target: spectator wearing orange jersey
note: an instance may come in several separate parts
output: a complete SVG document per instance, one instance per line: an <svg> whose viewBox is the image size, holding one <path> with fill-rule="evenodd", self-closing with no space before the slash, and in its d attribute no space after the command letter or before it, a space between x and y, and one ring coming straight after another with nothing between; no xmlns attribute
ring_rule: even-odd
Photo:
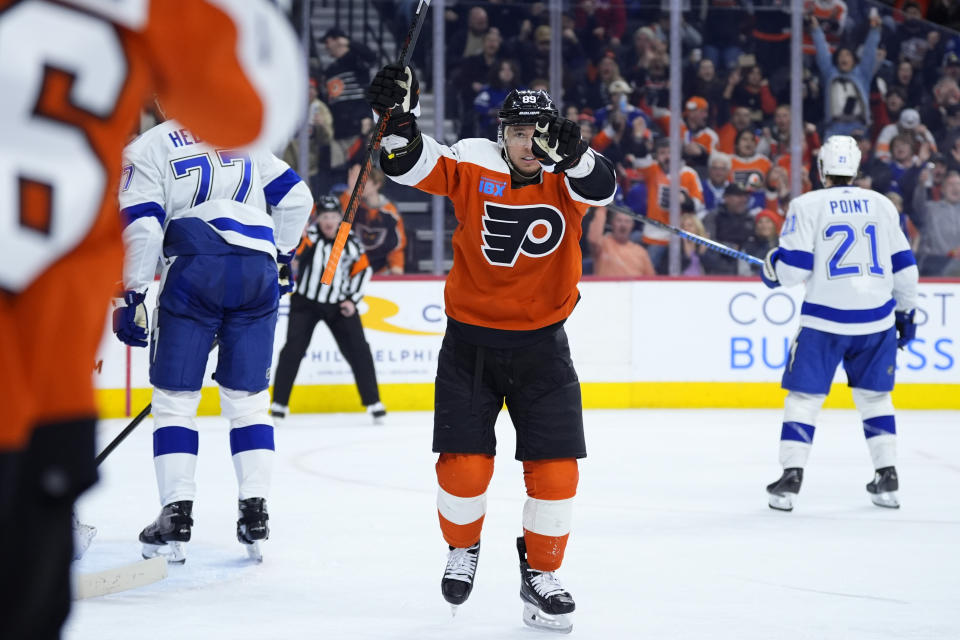
<svg viewBox="0 0 960 640"><path fill-rule="evenodd" d="M763 185L767 174L772 166L770 159L757 152L758 139L754 131L748 129L740 132L737 137L735 147L735 152L731 159L733 181L742 185L756 188ZM762 188L754 198L754 206L762 207L764 203Z"/></svg>
<svg viewBox="0 0 960 640"><path fill-rule="evenodd" d="M739 133L752 127L752 122L749 109L745 107L734 107L731 111L730 120L719 128L717 148L724 153L730 154L734 153L735 142Z"/></svg>
<svg viewBox="0 0 960 640"><path fill-rule="evenodd" d="M594 217L589 226L587 235L593 262L593 273L598 276L613 277L633 277L654 275L655 271L647 251L641 245L631 241L630 235L634 227L634 218L631 211L612 206L606 207L595 207ZM609 219L611 232L604 234L604 227Z"/></svg>
<svg viewBox="0 0 960 640"><path fill-rule="evenodd" d="M707 125L709 113L709 105L703 97L693 96L687 100L684 106L684 121L680 126L680 132L684 143L682 149L683 157L686 162L693 166L706 166L707 160L716 147L718 140L718 134ZM669 134L670 128L670 110L656 108L654 112L658 124L665 133Z"/></svg>
<svg viewBox="0 0 960 640"><path fill-rule="evenodd" d="M623 171L629 179L643 181L647 187L647 216L665 223L669 223L670 191L669 169L670 149L670 140L663 136L655 141L653 158L648 157L640 159L635 167ZM646 224L643 231L643 240L657 273L665 273L668 244L671 233ZM680 170L680 191L693 200L695 209L700 211L703 207L703 194L698 176L693 169L683 166Z"/></svg>
<svg viewBox="0 0 960 640"><path fill-rule="evenodd" d="M385 180L384 174L379 168L371 167L357 211L353 226L353 231L367 255L375 274L404 274L404 251L406 244L405 232L402 218L396 206L380 192ZM359 163L351 165L348 174L347 190L340 195L341 206L345 211L361 168Z"/></svg>

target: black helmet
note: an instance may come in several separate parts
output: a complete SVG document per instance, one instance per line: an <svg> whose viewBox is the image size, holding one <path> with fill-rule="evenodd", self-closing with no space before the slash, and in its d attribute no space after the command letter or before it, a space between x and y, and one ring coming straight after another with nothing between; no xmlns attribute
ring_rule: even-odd
<svg viewBox="0 0 960 640"><path fill-rule="evenodd" d="M316 205L316 214L319 215L325 212L336 212L342 215L342 212L339 199L332 195L322 195L317 198Z"/></svg>
<svg viewBox="0 0 960 640"><path fill-rule="evenodd" d="M543 90L515 89L507 95L498 113L501 130L504 125L535 124L542 115L559 116L559 111L547 92Z"/></svg>

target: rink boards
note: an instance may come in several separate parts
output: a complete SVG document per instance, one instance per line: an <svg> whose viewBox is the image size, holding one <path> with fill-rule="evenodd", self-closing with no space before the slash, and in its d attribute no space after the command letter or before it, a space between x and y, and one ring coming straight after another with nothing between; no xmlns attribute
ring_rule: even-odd
<svg viewBox="0 0 960 640"><path fill-rule="evenodd" d="M784 393L778 385L798 325L802 288L769 290L758 281L706 279L678 280L616 280L588 279L580 284L581 300L566 325L575 364L582 383L585 408L662 407L666 408L739 407L774 408L781 406ZM442 278L405 277L372 281L360 309L377 370L383 402L392 410L431 410L436 363L445 324ZM917 409L960 409L960 280L921 282L917 340L898 353L896 406ZM350 370L325 326L319 325L301 366L290 404L293 412L342 412L362 409ZM95 377L103 417L116 417L135 413L150 400L147 349L126 349L107 329L98 358L103 363ZM218 413L219 403L215 383L210 377L216 362L214 354L208 364L201 414ZM826 407L848 408L853 406L842 368L838 372ZM273 364L285 340L289 297L281 301ZM152 308L155 294L152 290L147 303Z"/></svg>

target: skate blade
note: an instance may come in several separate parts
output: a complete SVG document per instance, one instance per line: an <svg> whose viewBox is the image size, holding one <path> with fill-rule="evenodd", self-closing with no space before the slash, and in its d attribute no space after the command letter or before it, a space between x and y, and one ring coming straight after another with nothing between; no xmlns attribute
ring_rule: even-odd
<svg viewBox="0 0 960 640"><path fill-rule="evenodd" d="M572 632L573 625L571 620L569 614L562 614L552 615L544 612L534 605L524 601L524 608L522 617L524 624L533 628L558 633L568 634Z"/></svg>
<svg viewBox="0 0 960 640"><path fill-rule="evenodd" d="M451 616L455 618L456 616L459 605L450 604L451 610Z"/></svg>
<svg viewBox="0 0 960 640"><path fill-rule="evenodd" d="M871 494L871 499L874 505L886 508L897 509L901 507L897 497L896 492L882 492L877 494Z"/></svg>
<svg viewBox="0 0 960 640"><path fill-rule="evenodd" d="M162 557L166 559L168 564L185 564L185 545L181 542L167 542L169 543L159 545L148 543L142 543L142 558L149 559L156 557Z"/></svg>
<svg viewBox="0 0 960 640"><path fill-rule="evenodd" d="M768 499L768 506L773 509L790 512L793 508L795 499L797 494L793 493L784 493L783 495L773 494L769 494Z"/></svg>
<svg viewBox="0 0 960 640"><path fill-rule="evenodd" d="M251 544L243 543L249 558L250 559L258 563L262 563L263 559L262 552L258 541Z"/></svg>

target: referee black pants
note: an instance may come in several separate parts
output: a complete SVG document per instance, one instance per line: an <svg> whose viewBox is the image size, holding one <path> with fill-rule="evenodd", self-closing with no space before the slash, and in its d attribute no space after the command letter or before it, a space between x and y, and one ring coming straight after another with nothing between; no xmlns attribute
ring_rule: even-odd
<svg viewBox="0 0 960 640"><path fill-rule="evenodd" d="M295 293L291 297L286 341L280 353L275 377L273 402L288 406L291 392L301 362L307 350L317 323L322 321L327 324L341 353L351 368L364 406L375 404L380 400L372 354L365 338L363 327L358 312L348 317L343 315L338 304L317 302Z"/></svg>

